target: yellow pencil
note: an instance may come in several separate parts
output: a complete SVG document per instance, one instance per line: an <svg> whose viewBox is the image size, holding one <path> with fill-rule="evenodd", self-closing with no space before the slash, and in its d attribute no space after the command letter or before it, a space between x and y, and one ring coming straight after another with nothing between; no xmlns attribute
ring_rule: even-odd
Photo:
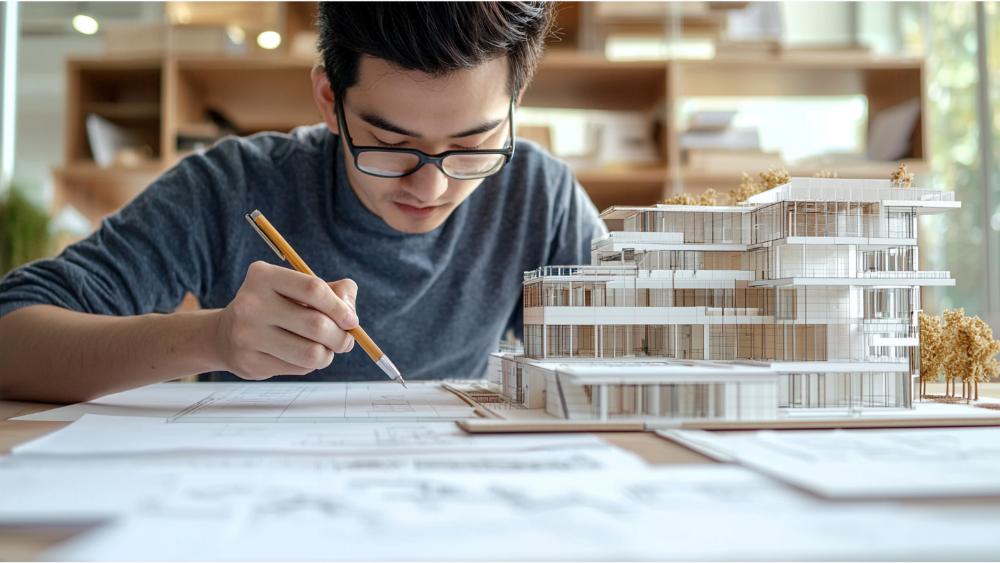
<svg viewBox="0 0 1000 563"><path fill-rule="evenodd" d="M245 216L258 233L282 260L286 260L299 272L318 277L258 210L256 210L251 214ZM399 371L390 360L371 339L361 327L358 326L348 331L371 358L387 375L405 387L405 383Z"/></svg>

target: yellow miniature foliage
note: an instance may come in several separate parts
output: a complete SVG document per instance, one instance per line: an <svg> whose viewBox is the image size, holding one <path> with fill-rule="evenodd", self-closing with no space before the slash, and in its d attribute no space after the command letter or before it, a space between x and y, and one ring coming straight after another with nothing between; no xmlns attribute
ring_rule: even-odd
<svg viewBox="0 0 1000 563"><path fill-rule="evenodd" d="M995 357L1000 353L1000 341L993 340L992 329L977 316L969 321L968 325L972 346L969 352L971 363L970 380L974 382L988 382L992 377L996 377L1000 369L1000 364Z"/></svg>
<svg viewBox="0 0 1000 563"><path fill-rule="evenodd" d="M942 367L947 383L959 378L963 379L964 394L970 398L974 386L976 390L976 400L978 400L978 383L986 381L1000 373L1000 365L995 358L1000 351L1000 342L995 341L988 325L977 316L973 318L966 317L962 308L949 311L943 311L943 315L946 322L943 341Z"/></svg>
<svg viewBox="0 0 1000 563"><path fill-rule="evenodd" d="M910 188L913 184L914 174L907 171L907 167L905 163L900 163L899 168L890 175L891 184L893 187Z"/></svg>
<svg viewBox="0 0 1000 563"><path fill-rule="evenodd" d="M761 191L766 191L790 182L791 180L790 174L782 168L776 169L770 165L768 171L759 173L763 186Z"/></svg>
<svg viewBox="0 0 1000 563"><path fill-rule="evenodd" d="M945 310L942 314L945 324L943 335L942 374L948 384L970 372L970 358L968 353L971 343L969 336L969 332L966 328L968 319L964 314L964 309Z"/></svg>
<svg viewBox="0 0 1000 563"><path fill-rule="evenodd" d="M662 204L671 205L709 206L717 206L717 192L713 189L708 189L702 195L695 197L686 193L678 195L672 198L667 199L661 202Z"/></svg>
<svg viewBox="0 0 1000 563"><path fill-rule="evenodd" d="M814 178L838 178L838 173L834 172L824 169L823 169L813 175Z"/></svg>
<svg viewBox="0 0 1000 563"><path fill-rule="evenodd" d="M763 186L756 184L753 178L743 171L741 183L738 189L730 190L729 195L729 200L731 204L737 204L745 201L752 196L763 191Z"/></svg>
<svg viewBox="0 0 1000 563"><path fill-rule="evenodd" d="M932 383L938 380L942 366L943 345L943 330L940 317L931 317L921 312L917 315L919 319L920 353L921 362L920 375L921 383Z"/></svg>
<svg viewBox="0 0 1000 563"><path fill-rule="evenodd" d="M708 188L699 198L699 205L706 206L714 206L718 205L717 200L717 194L714 189Z"/></svg>

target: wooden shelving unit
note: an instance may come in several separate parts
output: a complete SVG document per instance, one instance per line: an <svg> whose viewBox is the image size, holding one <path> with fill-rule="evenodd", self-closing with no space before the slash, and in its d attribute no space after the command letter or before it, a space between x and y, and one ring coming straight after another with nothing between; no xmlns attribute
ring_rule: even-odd
<svg viewBox="0 0 1000 563"><path fill-rule="evenodd" d="M803 96L864 95L868 101L869 120L885 109L912 98L920 98L923 107L924 64L921 60L908 59L888 60L859 55L781 53L763 58L724 58L708 61L613 62L601 57L566 49L552 49L542 63L523 101L525 106L584 109L653 111L660 103L667 108L667 119L658 145L664 161L657 167L578 171L577 177L600 209L615 204L649 204L682 191L697 193L709 188L725 193L739 185L742 170L734 169L706 171L689 167L682 162L679 146L680 131L672 117L683 98L701 96ZM886 178L898 166L898 162L835 162L814 167L786 167L792 175L812 175L819 168L829 168L845 178ZM929 151L925 120L920 118L912 140L913 157L904 160L912 172L927 172ZM755 175L759 170L746 170Z"/></svg>
<svg viewBox="0 0 1000 563"><path fill-rule="evenodd" d="M581 17L586 11L578 3L564 2L560 12L563 40L551 46L522 102L532 107L644 111L666 113L656 137L662 162L651 165L578 170L577 177L600 209L613 204L650 204L681 191L696 193L711 187L724 194L739 184L741 169L696 170L682 163L676 111L685 98L700 96L800 96L865 95L868 101L869 120L893 105L918 96L924 108L924 63L913 59L877 59L860 52L784 52L744 54L729 48L712 61L660 61L614 62L576 48L586 34ZM177 133L204 124L206 109L221 109L243 134L266 130L288 131L296 126L321 122L321 116L313 101L309 73L314 61L271 52L265 56L225 57L167 56L137 59L71 60L67 65L68 80L66 165L55 171L58 202L70 201L94 221L120 207L178 159ZM137 168L99 169L93 162L84 123L88 112L139 131L152 151L152 160ZM893 162L853 162L822 165L845 177L885 178L898 165ZM288 34L307 30L316 8L315 3L280 3ZM906 161L913 172L926 171L929 145L925 118L919 119L912 141L913 155ZM811 175L816 168L790 168L792 175Z"/></svg>

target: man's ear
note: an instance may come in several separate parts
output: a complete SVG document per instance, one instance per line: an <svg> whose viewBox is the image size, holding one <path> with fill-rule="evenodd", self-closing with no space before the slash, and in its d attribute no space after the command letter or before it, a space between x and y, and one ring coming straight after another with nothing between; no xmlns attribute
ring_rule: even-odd
<svg viewBox="0 0 1000 563"><path fill-rule="evenodd" d="M526 88L522 88L518 93L516 98L515 107L520 107L521 105L522 99Z"/></svg>
<svg viewBox="0 0 1000 563"><path fill-rule="evenodd" d="M332 90L323 64L317 64L312 68L311 75L314 98L326 124L332 133L339 134L339 126L335 104L336 100Z"/></svg>

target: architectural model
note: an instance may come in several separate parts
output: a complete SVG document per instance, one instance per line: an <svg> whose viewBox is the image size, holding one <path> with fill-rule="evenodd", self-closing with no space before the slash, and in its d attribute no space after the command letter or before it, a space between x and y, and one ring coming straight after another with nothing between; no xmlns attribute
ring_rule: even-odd
<svg viewBox="0 0 1000 563"><path fill-rule="evenodd" d="M662 205L607 208L600 216L617 229L592 243L591 264L544 267L524 275L524 350L496 352L490 360L489 386L515 404L567 419L679 418L684 419L763 420L778 418L783 409L813 409L910 408L919 383L920 288L955 284L948 271L918 270L917 217L960 208L952 192L904 187L899 182L826 178L795 178L734 206Z"/></svg>

